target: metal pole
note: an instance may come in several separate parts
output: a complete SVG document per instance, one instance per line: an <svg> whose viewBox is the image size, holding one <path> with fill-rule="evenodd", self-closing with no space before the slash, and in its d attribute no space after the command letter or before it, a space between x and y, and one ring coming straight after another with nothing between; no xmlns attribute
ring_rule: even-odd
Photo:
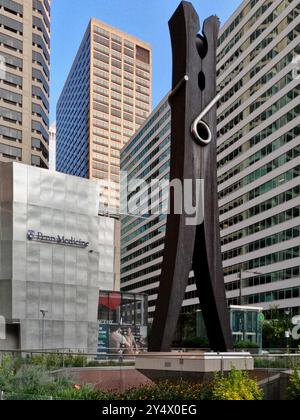
<svg viewBox="0 0 300 420"><path fill-rule="evenodd" d="M42 319L42 350L44 353L44 336L45 320L45 313L42 313L43 318Z"/></svg>
<svg viewBox="0 0 300 420"><path fill-rule="evenodd" d="M240 266L239 276L240 282L240 294L239 298L240 306L242 306L242 298L243 292L242 277L242 266Z"/></svg>
<svg viewBox="0 0 300 420"><path fill-rule="evenodd" d="M45 316L47 312L48 314L48 311L44 310L40 310L40 312L42 315L42 349L43 353L45 349L44 347L44 343L45 329Z"/></svg>

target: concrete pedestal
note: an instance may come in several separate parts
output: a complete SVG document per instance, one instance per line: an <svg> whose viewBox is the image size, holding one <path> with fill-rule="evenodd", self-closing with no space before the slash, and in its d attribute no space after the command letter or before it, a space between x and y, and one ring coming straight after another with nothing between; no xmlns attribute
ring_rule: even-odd
<svg viewBox="0 0 300 420"><path fill-rule="evenodd" d="M254 370L254 360L250 353L199 353L201 352L189 353L172 352L170 353L149 353L137 356L136 361L136 369L153 381L165 379L180 379L180 378L197 381L211 378L215 372L228 372L233 369L245 371L250 371Z"/></svg>

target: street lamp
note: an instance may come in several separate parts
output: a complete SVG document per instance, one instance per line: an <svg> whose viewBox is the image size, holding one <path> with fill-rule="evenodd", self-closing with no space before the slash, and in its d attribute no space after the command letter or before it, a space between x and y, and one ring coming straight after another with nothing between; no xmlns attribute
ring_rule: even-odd
<svg viewBox="0 0 300 420"><path fill-rule="evenodd" d="M242 306L243 290L243 283L242 285L243 277L243 273L248 273L257 275L261 275L264 273L260 272L247 270L243 271L242 266L240 266L239 274L240 286L240 295L239 299L240 303L240 306Z"/></svg>
<svg viewBox="0 0 300 420"><path fill-rule="evenodd" d="M286 344L287 352L289 352L289 342L290 338L289 321L289 317L291 313L291 309L290 308L286 308L284 312L285 312L286 318L286 326L285 337L287 342Z"/></svg>
<svg viewBox="0 0 300 420"><path fill-rule="evenodd" d="M44 347L45 331L45 317L48 312L49 311L45 310L41 309L40 312L41 313L43 318L42 319L42 351L44 351Z"/></svg>

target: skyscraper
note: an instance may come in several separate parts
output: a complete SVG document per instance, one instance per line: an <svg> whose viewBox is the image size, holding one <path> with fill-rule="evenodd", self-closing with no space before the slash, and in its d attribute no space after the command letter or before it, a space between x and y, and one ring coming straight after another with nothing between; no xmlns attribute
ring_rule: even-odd
<svg viewBox="0 0 300 420"><path fill-rule="evenodd" d="M63 90L57 106L57 170L70 174L103 181L109 181L116 184L115 186L107 185L102 193L101 201L105 208L119 208L120 151L148 116L151 111L152 93L151 85L152 81L152 53L149 45L133 37L107 25L93 18L90 22Z"/></svg>
<svg viewBox="0 0 300 420"><path fill-rule="evenodd" d="M300 165L300 78L295 67L296 58L300 53L300 1L256 1L245 0L221 30L218 51L218 85L221 95L218 111L218 175L221 230L225 280L229 304L260 305L266 312L274 305L295 314L300 314ZM123 291L146 292L149 296L149 313L153 313L157 296L163 254L166 216L153 215L148 218L124 217L122 223L121 248L121 285ZM121 169L128 172L128 181L135 177L144 179L148 183L155 178L161 179L169 177L170 130L170 114L167 99L164 99L143 126L122 151ZM200 308L192 276L187 291L183 311L191 312Z"/></svg>
<svg viewBox="0 0 300 420"><path fill-rule="evenodd" d="M0 74L0 162L17 161L43 168L48 168L49 92L50 68L50 0L0 0L0 61L1 65Z"/></svg>

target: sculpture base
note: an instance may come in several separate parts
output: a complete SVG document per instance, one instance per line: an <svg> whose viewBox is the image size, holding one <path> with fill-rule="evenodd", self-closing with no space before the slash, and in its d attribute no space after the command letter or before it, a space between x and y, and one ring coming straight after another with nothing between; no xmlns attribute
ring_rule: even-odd
<svg viewBox="0 0 300 420"><path fill-rule="evenodd" d="M174 380L183 379L197 382L209 379L217 372L221 372L225 373L231 371L232 369L246 371L254 371L254 360L250 353L205 353L198 352L192 353L172 352L170 353L150 353L138 355L136 359L136 369L153 381L166 380L164 379Z"/></svg>

